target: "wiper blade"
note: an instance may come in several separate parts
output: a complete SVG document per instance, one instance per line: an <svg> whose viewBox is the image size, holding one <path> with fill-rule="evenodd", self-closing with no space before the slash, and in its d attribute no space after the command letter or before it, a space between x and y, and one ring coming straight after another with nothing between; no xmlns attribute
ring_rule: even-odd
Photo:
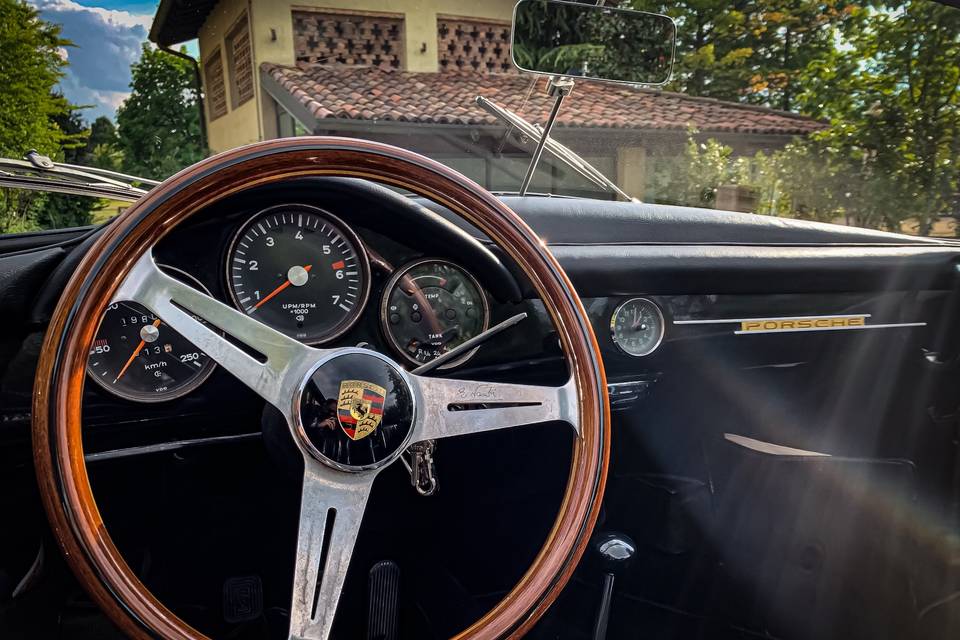
<svg viewBox="0 0 960 640"><path fill-rule="evenodd" d="M64 169L75 170L90 174L93 174L112 181L118 181L124 183L129 186L140 185L150 187L154 187L160 185L161 181L154 180L113 171L95 167L89 167L64 163L53 163L56 167Z"/></svg>
<svg viewBox="0 0 960 640"><path fill-rule="evenodd" d="M599 187L608 189L628 201L639 201L626 193L601 172L575 152L551 137L548 137L543 148L583 177ZM477 105L492 115L514 127L523 135L530 139L535 143L539 143L542 136L542 131L540 127L529 122L520 116L482 96L477 96L475 100Z"/></svg>
<svg viewBox="0 0 960 640"><path fill-rule="evenodd" d="M156 181L102 169L55 163L48 158L34 151L27 153L26 160L19 160L0 158L0 187L4 187L120 200L132 202L146 194L147 190L134 185L139 183L150 188L160 183Z"/></svg>

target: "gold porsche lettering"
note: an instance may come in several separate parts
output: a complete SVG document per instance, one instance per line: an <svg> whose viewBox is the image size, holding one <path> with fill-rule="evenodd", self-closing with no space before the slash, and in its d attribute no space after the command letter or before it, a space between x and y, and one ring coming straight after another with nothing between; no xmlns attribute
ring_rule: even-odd
<svg viewBox="0 0 960 640"><path fill-rule="evenodd" d="M866 326L866 315L861 316L835 317L807 317L772 319L742 321L740 332L765 332L788 331L821 330L852 328Z"/></svg>
<svg viewBox="0 0 960 640"><path fill-rule="evenodd" d="M344 380L340 385L337 403L337 414L340 425L345 434L353 440L359 440L373 433L381 423L386 395L386 389L378 385L363 380Z"/></svg>

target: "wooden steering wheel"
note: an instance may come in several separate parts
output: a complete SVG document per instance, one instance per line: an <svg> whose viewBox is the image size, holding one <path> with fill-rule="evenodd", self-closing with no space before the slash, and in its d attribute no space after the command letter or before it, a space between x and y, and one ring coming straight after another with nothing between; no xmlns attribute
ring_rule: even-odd
<svg viewBox="0 0 960 640"><path fill-rule="evenodd" d="M33 447L39 484L52 530L77 578L105 613L131 637L197 640L204 637L159 602L124 561L105 528L90 488L82 447L81 408L87 358L103 310L116 299L141 303L281 412L305 463L289 637L327 640L373 479L412 442L548 421L563 421L574 429L573 452L567 488L553 528L532 565L503 601L456 637L475 640L523 636L551 604L570 577L588 542L602 499L609 453L609 408L601 357L587 314L563 270L533 231L511 210L479 185L433 160L387 145L350 139L307 137L259 143L220 154L185 170L155 188L111 224L88 251L65 288L47 332L36 377L33 410ZM208 205L246 189L302 176L350 176L407 189L447 207L485 233L519 266L539 295L554 324L572 376L565 386L551 387L441 379L412 375L378 352L354 348L319 349L303 345L157 269L151 249L168 232ZM305 430L301 414L319 393L336 399L340 382L358 377L384 388L384 412L391 411L402 432L395 445L370 464L355 467L324 455Z"/></svg>

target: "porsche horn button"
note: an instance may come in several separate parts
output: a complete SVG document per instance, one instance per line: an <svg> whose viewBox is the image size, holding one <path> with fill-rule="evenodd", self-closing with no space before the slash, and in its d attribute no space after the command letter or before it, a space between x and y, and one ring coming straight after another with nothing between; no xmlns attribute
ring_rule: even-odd
<svg viewBox="0 0 960 640"><path fill-rule="evenodd" d="M300 398L299 415L302 430L300 435L314 457L341 470L356 471L382 466L394 460L405 448L415 420L414 393L398 366L383 355L360 349L349 349L321 362L306 382Z"/></svg>

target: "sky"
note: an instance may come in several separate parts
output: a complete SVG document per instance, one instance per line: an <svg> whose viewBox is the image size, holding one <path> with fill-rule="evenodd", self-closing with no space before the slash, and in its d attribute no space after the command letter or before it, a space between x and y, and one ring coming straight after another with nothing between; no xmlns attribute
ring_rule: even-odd
<svg viewBox="0 0 960 640"><path fill-rule="evenodd" d="M146 41L158 1L116 0L27 0L40 11L43 19L61 25L63 37L73 42L75 46L67 47L64 54L69 63L60 84L61 91L74 105L91 105L82 112L86 120L91 121L102 114L114 118L116 109L129 93L130 65L139 58L142 43ZM192 55L196 55L195 44L189 48Z"/></svg>

